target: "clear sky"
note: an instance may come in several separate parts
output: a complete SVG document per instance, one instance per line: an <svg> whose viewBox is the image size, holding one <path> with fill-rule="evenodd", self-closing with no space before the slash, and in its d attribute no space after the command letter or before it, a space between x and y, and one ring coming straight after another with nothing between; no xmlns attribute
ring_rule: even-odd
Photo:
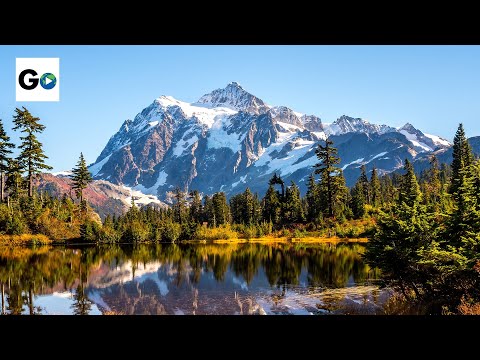
<svg viewBox="0 0 480 360"><path fill-rule="evenodd" d="M88 163L94 162L109 139L119 128L125 119L131 119L160 95L170 95L181 100L192 102L214 89L223 87L231 81L237 81L248 91L272 105L285 105L296 111L317 115L325 122L331 122L343 114L399 127L408 121L424 132L452 139L459 122L463 122L468 136L480 136L480 46L256 46L0 46L0 114L10 135L16 142L17 136L11 132L11 120L15 106L26 106L34 115L39 116L47 128L41 136L50 165L57 171L71 169L78 160L79 154L82 150ZM61 77L60 102L15 103L15 57L59 57Z"/></svg>

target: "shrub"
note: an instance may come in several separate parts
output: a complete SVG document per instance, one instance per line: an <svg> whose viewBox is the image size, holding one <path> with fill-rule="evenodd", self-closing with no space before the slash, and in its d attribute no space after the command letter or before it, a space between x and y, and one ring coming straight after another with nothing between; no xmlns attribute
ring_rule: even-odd
<svg viewBox="0 0 480 360"><path fill-rule="evenodd" d="M89 242L96 242L98 238L98 234L100 230L100 225L95 221L90 220L86 220L83 224L80 225L80 236L81 240Z"/></svg>
<svg viewBox="0 0 480 360"><path fill-rule="evenodd" d="M203 240L218 240L227 239L238 238L238 233L232 229L232 228L229 224L225 224L215 228L209 228L202 226L198 227L196 233L195 238ZM244 225L237 226L234 228L238 229Z"/></svg>
<svg viewBox="0 0 480 360"><path fill-rule="evenodd" d="M118 242L119 241L121 237L119 233L113 228L109 226L102 226L99 230L97 235L97 239L99 242L110 243Z"/></svg>
<svg viewBox="0 0 480 360"><path fill-rule="evenodd" d="M14 213L13 215L9 217L6 223L5 233L11 235L19 235L29 233L29 229L25 221L21 215L17 213Z"/></svg>
<svg viewBox="0 0 480 360"><path fill-rule="evenodd" d="M146 241L150 239L150 232L148 226L142 222L138 220L134 220L127 224L122 236L123 239L128 242L141 242ZM180 227L180 225L177 226Z"/></svg>
<svg viewBox="0 0 480 360"><path fill-rule="evenodd" d="M169 242L175 242L179 239L182 232L182 229L180 224L169 221L167 221L164 225L161 232L161 237L162 241Z"/></svg>

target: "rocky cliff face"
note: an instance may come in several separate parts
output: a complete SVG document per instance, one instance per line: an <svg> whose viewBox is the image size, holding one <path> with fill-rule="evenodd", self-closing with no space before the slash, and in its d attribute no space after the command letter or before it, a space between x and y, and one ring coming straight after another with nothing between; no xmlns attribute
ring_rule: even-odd
<svg viewBox="0 0 480 360"><path fill-rule="evenodd" d="M450 143L436 136L425 134L408 124L399 129L384 125L372 124L365 120L344 115L331 124L324 124L318 116L298 113L285 106L269 106L262 100L246 91L237 83L233 83L202 96L196 103L186 103L168 96L162 96L155 100L132 120L126 120L108 142L94 164L89 167L95 179L104 180L128 186L143 193L156 195L161 199L167 199L167 193L177 186L185 190L196 189L206 194L224 190L228 196L244 190L247 186L263 195L267 187L267 182L274 172L281 175L287 182L294 181L305 191L306 178L313 171L312 167L317 161L314 150L318 142L329 136L338 148L348 185L352 185L358 176L360 166L365 163L368 170L375 165L382 172L390 172L400 167L405 158L414 159L419 155L448 148Z"/></svg>

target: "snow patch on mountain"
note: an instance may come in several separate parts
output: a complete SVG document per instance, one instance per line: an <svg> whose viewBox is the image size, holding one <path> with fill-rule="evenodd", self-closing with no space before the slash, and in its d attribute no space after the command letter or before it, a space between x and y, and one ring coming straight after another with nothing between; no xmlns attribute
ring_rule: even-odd
<svg viewBox="0 0 480 360"><path fill-rule="evenodd" d="M360 158L358 159L353 161L347 164L342 167L342 171L346 169L349 166L355 164L361 164L363 162L364 158Z"/></svg>
<svg viewBox="0 0 480 360"><path fill-rule="evenodd" d="M383 156L387 154L387 152L382 152L372 157L368 162L371 162L373 160Z"/></svg>
<svg viewBox="0 0 480 360"><path fill-rule="evenodd" d="M433 142L438 145L449 146L452 144L448 141L435 135L428 134L424 133L424 137L425 136L431 139L432 139Z"/></svg>
<svg viewBox="0 0 480 360"><path fill-rule="evenodd" d="M207 139L208 140L207 144L208 148L217 149L223 148L227 148L231 149L234 153L241 150L241 140L242 142L241 134L234 132L228 133L228 130L226 130L227 125L229 124L226 117L218 117L214 123L211 127Z"/></svg>
<svg viewBox="0 0 480 360"><path fill-rule="evenodd" d="M214 124L217 119L223 117L237 113L237 111L226 107L212 107L207 104L193 104L181 101L178 100L170 96L162 96L155 100L160 105L166 109L172 106L178 106L188 118L194 117L199 120L200 123L206 125L209 129Z"/></svg>
<svg viewBox="0 0 480 360"><path fill-rule="evenodd" d="M156 204L163 205L163 201L162 203L155 195L151 194L147 194L137 189L123 185L121 186L130 193L130 196L123 198L118 198L123 201L130 206L132 197L133 197L134 200L136 205L147 205L152 203Z"/></svg>
<svg viewBox="0 0 480 360"><path fill-rule="evenodd" d="M230 187L234 188L240 184L240 182L245 183L246 183L246 181L247 175L243 175L245 176L241 176L239 181L232 183L232 186Z"/></svg>
<svg viewBox="0 0 480 360"><path fill-rule="evenodd" d="M424 150L425 151L433 151L433 149L424 143L420 142L416 134L412 134L405 130L399 130L399 132L405 136L415 147L418 147Z"/></svg>
<svg viewBox="0 0 480 360"><path fill-rule="evenodd" d="M94 176L98 175L102 168L108 161L110 158L112 154L110 154L99 162L89 167L89 171L91 172L92 176Z"/></svg>
<svg viewBox="0 0 480 360"><path fill-rule="evenodd" d="M199 140L199 139L197 135L192 135L191 131L187 131L181 139L175 144L175 148L173 150L173 154L176 158L182 155L184 151L188 149L192 145ZM186 140L184 139L187 138Z"/></svg>

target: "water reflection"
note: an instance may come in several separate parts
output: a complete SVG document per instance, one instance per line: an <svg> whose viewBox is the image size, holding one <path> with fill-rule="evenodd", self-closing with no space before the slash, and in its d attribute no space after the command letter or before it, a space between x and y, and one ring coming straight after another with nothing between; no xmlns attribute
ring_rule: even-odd
<svg viewBox="0 0 480 360"><path fill-rule="evenodd" d="M0 275L2 314L53 314L64 313L81 315L106 313L123 314L233 314L346 313L353 307L362 308L360 312L375 313L388 296L374 285L379 274L364 263L360 257L365 248L360 244L280 244L268 245L248 244L155 245L105 246L74 248L44 247L36 249L20 248L0 248Z"/></svg>

